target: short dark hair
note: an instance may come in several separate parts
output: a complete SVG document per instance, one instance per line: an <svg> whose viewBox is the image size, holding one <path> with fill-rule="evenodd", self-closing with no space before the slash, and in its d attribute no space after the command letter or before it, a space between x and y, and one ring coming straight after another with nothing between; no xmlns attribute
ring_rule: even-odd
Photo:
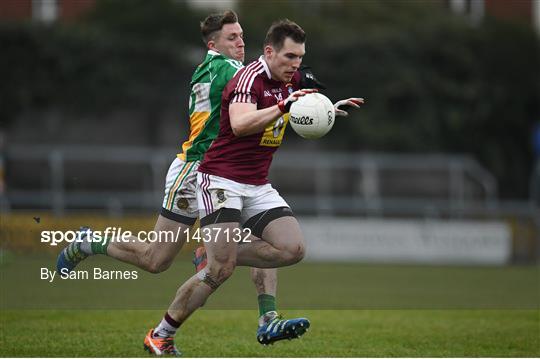
<svg viewBox="0 0 540 359"><path fill-rule="evenodd" d="M238 17L236 13L232 10L228 10L221 14L212 14L206 17L205 20L200 23L201 31L202 38L205 44L209 41L215 36L217 32L221 31L225 24L233 24L238 22Z"/></svg>
<svg viewBox="0 0 540 359"><path fill-rule="evenodd" d="M281 50L287 37L291 38L294 42L299 43L305 43L306 39L306 35L303 29L299 25L294 22L287 19L283 19L277 21L272 24L268 31L264 42L264 46L270 45L277 51Z"/></svg>

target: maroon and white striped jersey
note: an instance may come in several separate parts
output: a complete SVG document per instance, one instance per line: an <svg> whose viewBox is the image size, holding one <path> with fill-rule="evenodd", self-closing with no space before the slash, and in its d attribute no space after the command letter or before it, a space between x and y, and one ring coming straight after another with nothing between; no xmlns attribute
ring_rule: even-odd
<svg viewBox="0 0 540 359"><path fill-rule="evenodd" d="M271 78L271 73L262 55L258 60L251 63L238 72L225 87L222 96L220 126L219 134L207 151L199 168L200 172L227 178L240 183L259 185L268 183L267 177L273 154L281 144L289 116L288 114L282 116L267 126L264 131L256 134L240 137L236 137L232 132L229 115L229 104L236 102L252 103L257 105L257 109L264 109L275 105L280 101L286 99L290 93L299 89L300 75L298 70L294 75L290 85Z"/></svg>

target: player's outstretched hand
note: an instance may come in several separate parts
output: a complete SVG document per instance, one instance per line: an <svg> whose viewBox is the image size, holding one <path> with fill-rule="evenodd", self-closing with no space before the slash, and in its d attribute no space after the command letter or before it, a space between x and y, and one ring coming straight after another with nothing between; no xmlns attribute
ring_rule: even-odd
<svg viewBox="0 0 540 359"><path fill-rule="evenodd" d="M292 103L296 102L299 98L306 95L307 94L317 92L319 91L316 89L302 89L294 92L289 95L287 99L278 102L278 107L282 113L286 113L290 112L290 108L292 104Z"/></svg>
<svg viewBox="0 0 540 359"><path fill-rule="evenodd" d="M344 117L348 116L348 114L347 110L354 107L359 109L360 105L364 104L364 99L362 98L348 98L350 99L341 100L335 103L334 105L335 111L335 115Z"/></svg>

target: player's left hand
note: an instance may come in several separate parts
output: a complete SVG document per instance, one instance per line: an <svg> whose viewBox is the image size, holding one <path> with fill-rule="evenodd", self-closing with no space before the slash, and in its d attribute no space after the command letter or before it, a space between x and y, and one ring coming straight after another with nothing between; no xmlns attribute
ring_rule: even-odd
<svg viewBox="0 0 540 359"><path fill-rule="evenodd" d="M358 108L361 106L360 105L364 104L364 99L362 98L348 98L350 99L346 99L338 101L334 104L335 112L336 117L339 116L345 117L349 115L347 111L351 108Z"/></svg>

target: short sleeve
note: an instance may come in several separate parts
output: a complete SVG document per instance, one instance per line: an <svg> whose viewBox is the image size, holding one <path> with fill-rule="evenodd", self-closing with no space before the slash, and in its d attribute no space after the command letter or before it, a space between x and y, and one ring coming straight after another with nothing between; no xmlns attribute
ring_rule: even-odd
<svg viewBox="0 0 540 359"><path fill-rule="evenodd" d="M256 104L259 98L258 91L260 87L260 82L261 80L256 72L246 70L237 74L239 78L235 88L233 92L233 96L231 102L232 103L238 102L239 103L251 103Z"/></svg>

